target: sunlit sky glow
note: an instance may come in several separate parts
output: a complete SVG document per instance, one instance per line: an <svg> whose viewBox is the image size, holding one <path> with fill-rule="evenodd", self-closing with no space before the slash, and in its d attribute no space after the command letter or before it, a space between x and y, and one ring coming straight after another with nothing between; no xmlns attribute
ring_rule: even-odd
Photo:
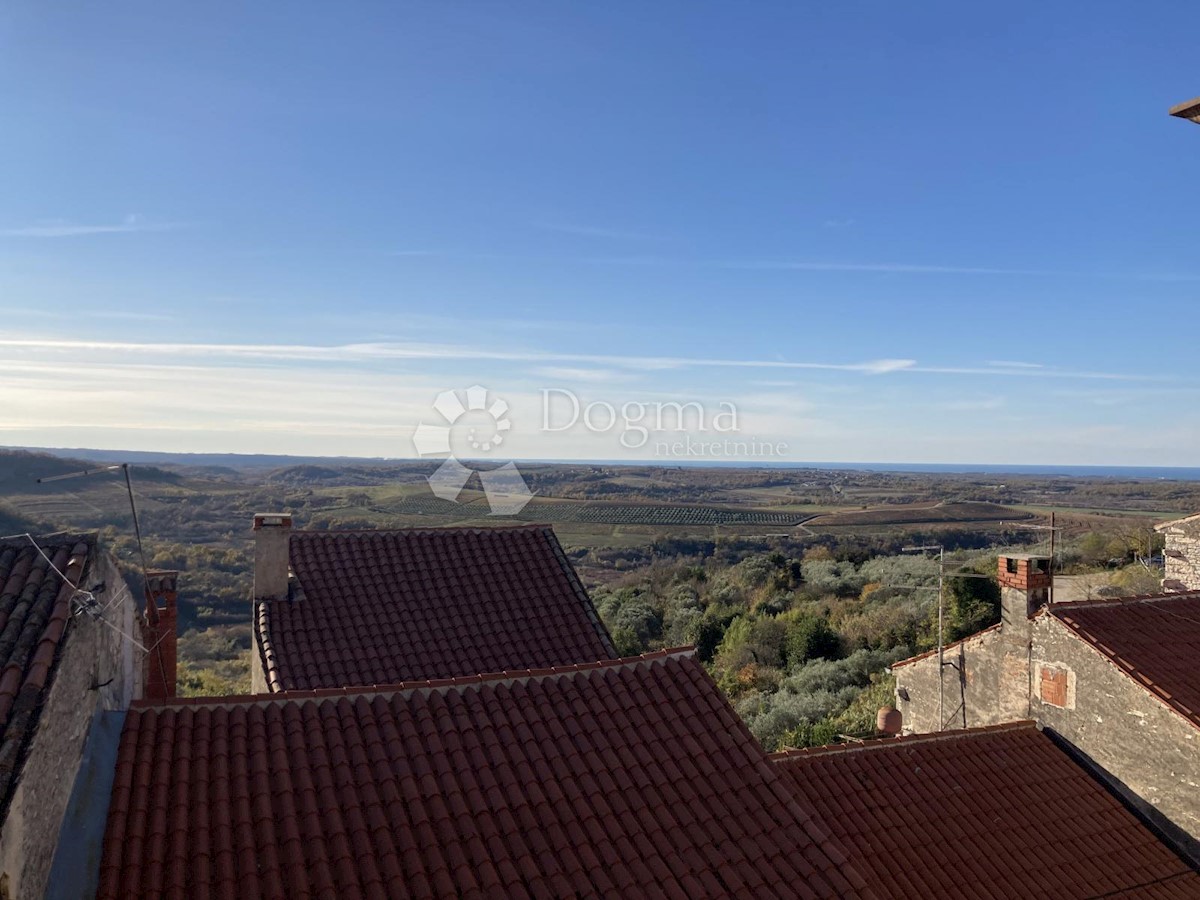
<svg viewBox="0 0 1200 900"><path fill-rule="evenodd" d="M512 429L502 453L519 458L654 458L619 444L620 429L544 431L542 390L569 391L587 403L734 403L742 438L786 443L788 460L1197 465L1200 383L1194 364L1200 274L1193 264L1200 129L1166 116L1166 107L1200 92L1194 64L1199 9L1177 5L1011 3L994 13L957 4L382 4L47 6L21 0L0 10L0 101L6 114L0 180L0 445L407 457L438 393L479 383L510 404Z"/></svg>

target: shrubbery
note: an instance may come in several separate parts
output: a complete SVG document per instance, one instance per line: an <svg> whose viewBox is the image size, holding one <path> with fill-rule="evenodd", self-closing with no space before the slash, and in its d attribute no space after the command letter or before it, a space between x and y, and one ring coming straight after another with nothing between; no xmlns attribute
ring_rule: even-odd
<svg viewBox="0 0 1200 900"><path fill-rule="evenodd" d="M737 708L754 734L769 751L784 745L805 745L805 729L811 729L825 721L831 728L837 716L846 711L865 689L872 685L872 679L880 679L886 666L911 654L909 647L898 647L888 651L860 650L841 660L821 659L811 660L782 680L776 691L747 694L737 702ZM875 708L870 710L872 729Z"/></svg>
<svg viewBox="0 0 1200 900"><path fill-rule="evenodd" d="M913 555L870 558L858 565L819 547L798 558L779 552L738 554L719 544L714 555L701 558L677 556L673 562L658 561L620 584L595 590L594 600L622 656L690 643L767 748L829 740L843 733L872 733L877 706L889 698L885 668L889 663L935 643L937 561ZM992 601L995 581L984 578L959 580L965 587L947 590L948 640L952 629L985 627L998 612ZM994 570L994 559L985 559L980 566Z"/></svg>

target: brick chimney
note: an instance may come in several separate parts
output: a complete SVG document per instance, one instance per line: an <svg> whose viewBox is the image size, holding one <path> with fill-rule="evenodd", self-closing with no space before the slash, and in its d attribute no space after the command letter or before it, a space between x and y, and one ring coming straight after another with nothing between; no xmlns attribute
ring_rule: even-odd
<svg viewBox="0 0 1200 900"><path fill-rule="evenodd" d="M146 606L143 624L143 635L147 652L143 660L144 672L144 697L148 699L164 699L176 696L177 678L177 585L178 571L151 571L146 573Z"/></svg>
<svg viewBox="0 0 1200 900"><path fill-rule="evenodd" d="M254 516L253 528L255 539L254 600L272 600L287 599L289 595L289 548L292 519L290 513L258 514Z"/></svg>
<svg viewBox="0 0 1200 900"><path fill-rule="evenodd" d="M998 560L998 578L1001 594L1001 630L1020 636L1027 636L1029 632L1028 621L1048 602L1052 580L1050 557L1028 554L1001 554Z"/></svg>

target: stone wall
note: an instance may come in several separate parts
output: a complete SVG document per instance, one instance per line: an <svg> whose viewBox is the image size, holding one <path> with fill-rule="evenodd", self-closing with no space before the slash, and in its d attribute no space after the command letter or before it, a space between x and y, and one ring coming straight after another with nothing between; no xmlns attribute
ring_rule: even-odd
<svg viewBox="0 0 1200 900"><path fill-rule="evenodd" d="M939 703L939 667L936 652L904 665L894 667L897 683L896 707L902 713L904 733L925 733L939 730L939 705L944 708L944 728L976 727L1029 718L1028 685L1028 648L1002 639L998 629L990 629L946 649L941 674L944 701Z"/></svg>
<svg viewBox="0 0 1200 900"><path fill-rule="evenodd" d="M1200 590L1200 534L1185 534L1173 529L1165 533L1165 570L1164 577L1167 582L1176 581L1189 590Z"/></svg>
<svg viewBox="0 0 1200 900"><path fill-rule="evenodd" d="M126 709L141 690L141 659L132 642L122 635L141 635L136 624L138 606L109 554L93 549L93 559L84 574L83 585L105 582L108 591L98 598L103 606L120 594L122 598L103 614L109 625L83 614L70 620L9 809L0 832L0 873L6 877L11 898L47 897L47 885L65 815L80 768L88 736L98 711ZM63 850L84 860L92 848L75 846Z"/></svg>
<svg viewBox="0 0 1200 900"><path fill-rule="evenodd" d="M947 730L1032 718L1055 731L1102 770L1111 786L1147 815L1195 860L1200 860L1200 730L1161 702L1051 615L1038 615L1025 628L1017 626L990 629L947 649L945 660L962 668L943 667ZM938 730L938 668L936 654L894 667L897 684L897 707L902 713L905 734ZM956 713L961 700L966 700L962 714Z"/></svg>
<svg viewBox="0 0 1200 900"><path fill-rule="evenodd" d="M1032 646L1034 691L1031 700L1032 716L1064 737L1115 779L1114 786L1152 818L1155 811L1170 823L1171 837L1183 844L1195 861L1200 859L1200 730L1166 705L1054 619L1047 616L1036 621Z"/></svg>

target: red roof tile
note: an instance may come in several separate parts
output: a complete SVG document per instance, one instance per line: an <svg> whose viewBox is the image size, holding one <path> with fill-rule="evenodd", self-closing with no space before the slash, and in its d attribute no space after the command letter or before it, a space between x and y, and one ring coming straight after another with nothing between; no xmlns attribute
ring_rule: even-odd
<svg viewBox="0 0 1200 900"><path fill-rule="evenodd" d="M25 536L0 539L0 812L5 815L29 740L36 726L42 702L71 614L71 600L86 568L92 549L92 538L59 535L36 539L37 547ZM69 579L65 583L54 568Z"/></svg>
<svg viewBox="0 0 1200 900"><path fill-rule="evenodd" d="M1123 672L1197 727L1200 721L1200 592L1194 592L1054 605L1050 610L1051 614L1113 662Z"/></svg>
<svg viewBox="0 0 1200 900"><path fill-rule="evenodd" d="M1160 841L1129 810L1030 722L888 739L776 754L773 759L788 775L801 803L812 808L851 853L851 858L881 895L891 897L1001 898L1024 897L1086 898L1121 896L1152 898L1200 897L1200 876Z"/></svg>
<svg viewBox="0 0 1200 900"><path fill-rule="evenodd" d="M649 895L671 897L822 897L871 895L841 849L792 794L781 771L770 763L702 667L688 654L662 653L538 674L529 671L365 692L319 691L238 700L218 699L135 705L128 715L119 752L101 869L100 898L188 897L572 897Z"/></svg>
<svg viewBox="0 0 1200 900"><path fill-rule="evenodd" d="M611 640L549 526L528 526L485 529L433 529L362 532L298 532L291 534L290 559L300 590L293 599L258 603L256 626L270 691L388 683L607 659L616 656Z"/></svg>

